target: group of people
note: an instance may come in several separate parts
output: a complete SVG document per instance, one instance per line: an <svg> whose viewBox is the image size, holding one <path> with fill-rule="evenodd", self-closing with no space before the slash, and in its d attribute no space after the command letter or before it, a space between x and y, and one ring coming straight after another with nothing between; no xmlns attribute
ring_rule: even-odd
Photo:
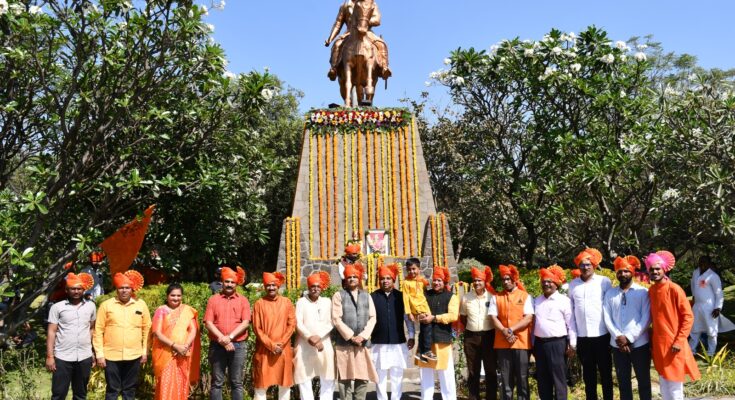
<svg viewBox="0 0 735 400"><path fill-rule="evenodd" d="M472 288L460 296L452 292L448 268L436 267L429 283L418 273L419 260L412 258L406 261L406 278L397 286L400 265L392 264L378 268L379 289L367 294L360 281L365 277L360 262L341 266L342 288L329 299L320 295L330 284L327 272L314 273L307 278L307 293L294 304L278 292L285 279L280 273L263 273L264 294L251 308L247 298L235 290L245 280L243 269L221 268L221 290L210 297L203 318L209 341L208 357L211 368L211 399L220 400L225 382L229 383L233 400L242 399L249 324L257 338L251 368L256 400L265 400L268 387L277 386L279 400L289 399L291 387L297 384L302 399L313 400L312 379L319 378L319 398L331 398L336 388L342 400L364 400L368 382L375 382L378 400L388 400L388 381L391 385L391 400L401 399L403 372L409 365L409 353L415 345L415 322L421 327L414 364L420 368L422 400L433 399L436 376L444 400L457 399L452 343L454 327L461 321L467 366L469 399L480 400L480 373L485 366L485 400L498 399L498 385L502 399L529 399L529 359L534 355L540 399L567 399L567 359L576 353L581 361L587 399L597 399L597 377L599 372L605 400L613 398L612 366L617 374L621 399L632 399L631 370L635 371L640 399L651 399L649 367L652 359L659 376L663 399L682 399L685 377L700 378L688 341L695 319L683 290L665 276L675 265L673 255L662 250L643 259L653 285L648 290L632 280L641 263L635 256L618 257L613 263L619 285L613 287L609 279L595 272L603 257L594 249L585 249L575 259L580 275L569 283L567 295L558 292L566 280L564 270L556 265L538 270L543 293L535 298L526 292L515 265L502 265L497 269L503 290L493 289L491 268L472 268ZM190 385L199 379L200 330L197 310L183 303L184 289L178 284L168 285L166 302L151 315L145 302L133 295L143 284L141 275L130 271L112 277L116 295L96 308L94 302L85 299L82 279L71 272L66 279L66 300L53 304L49 317L46 366L52 373L52 399L65 399L70 385L75 399L84 399L91 368L96 365L105 369L106 399L134 399L140 366L147 362L150 335L156 399L187 399ZM695 282L701 289L713 279L702 266ZM714 306L707 310L714 319L722 305L707 298ZM704 291L695 292L695 299L705 299Z"/></svg>

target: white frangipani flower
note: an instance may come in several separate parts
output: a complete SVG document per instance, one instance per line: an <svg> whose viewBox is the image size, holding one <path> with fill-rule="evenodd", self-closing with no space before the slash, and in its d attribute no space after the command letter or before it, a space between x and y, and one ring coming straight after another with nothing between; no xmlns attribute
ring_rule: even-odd
<svg viewBox="0 0 735 400"><path fill-rule="evenodd" d="M200 5L201 9L202 15L207 16L209 15L208 11L208 7L205 5Z"/></svg>
<svg viewBox="0 0 735 400"><path fill-rule="evenodd" d="M228 79L233 80L237 79L237 75L234 73L230 71L225 71L222 76Z"/></svg>
<svg viewBox="0 0 735 400"><path fill-rule="evenodd" d="M8 0L0 0L0 15L3 15L7 13L9 9L9 5L7 1Z"/></svg>
<svg viewBox="0 0 735 400"><path fill-rule="evenodd" d="M461 86L464 85L465 81L463 77L459 76L455 76L453 80L453 84L457 86Z"/></svg>
<svg viewBox="0 0 735 400"><path fill-rule="evenodd" d="M680 193L677 189L673 188L667 188L662 194L662 199L663 201L674 200L678 199L680 197Z"/></svg>
<svg viewBox="0 0 735 400"><path fill-rule="evenodd" d="M532 48L527 48L525 49L524 50L524 56L529 58L534 56L534 49Z"/></svg>
<svg viewBox="0 0 735 400"><path fill-rule="evenodd" d="M572 41L576 40L577 36L576 36L575 32L570 32L566 35L570 38L568 39Z"/></svg>
<svg viewBox="0 0 735 400"><path fill-rule="evenodd" d="M552 48L551 51L552 54L557 56L561 54L562 52L562 48L558 46L556 46Z"/></svg>
<svg viewBox="0 0 735 400"><path fill-rule="evenodd" d="M619 95L621 98L625 98L627 95L625 91L623 90L621 90L619 94Z"/></svg>
<svg viewBox="0 0 735 400"><path fill-rule="evenodd" d="M607 54L602 56L598 59L602 62L609 65L613 63L614 61L614 56L611 54Z"/></svg>
<svg viewBox="0 0 735 400"><path fill-rule="evenodd" d="M208 32L213 33L215 29L215 27L214 25L210 23L209 23L204 24L204 25Z"/></svg>
<svg viewBox="0 0 735 400"><path fill-rule="evenodd" d="M577 63L575 63L571 65L570 68L573 72L579 72L581 69L581 64Z"/></svg>
<svg viewBox="0 0 735 400"><path fill-rule="evenodd" d="M642 51L648 48L648 45L644 44L639 44L635 47L640 51Z"/></svg>
<svg viewBox="0 0 735 400"><path fill-rule="evenodd" d="M448 65L451 64L451 59L449 58L445 58L443 61L444 65Z"/></svg>
<svg viewBox="0 0 735 400"><path fill-rule="evenodd" d="M34 5L32 6L30 6L28 12L30 13L28 14L34 15L38 14L42 12L42 8L40 6Z"/></svg>
<svg viewBox="0 0 735 400"><path fill-rule="evenodd" d="M275 92L273 89L265 88L261 91L261 95L266 101L270 101L273 97L275 93Z"/></svg>
<svg viewBox="0 0 735 400"><path fill-rule="evenodd" d="M222 0L218 2L214 4L213 4L212 8L219 10L224 10L225 6L225 0Z"/></svg>
<svg viewBox="0 0 735 400"><path fill-rule="evenodd" d="M614 46L620 50L625 51L629 50L629 48L626 43L627 42L621 41L616 41Z"/></svg>
<svg viewBox="0 0 735 400"><path fill-rule="evenodd" d="M640 52L636 52L634 55L635 60L640 62L645 61L646 61L647 57L648 56L644 53L639 51Z"/></svg>

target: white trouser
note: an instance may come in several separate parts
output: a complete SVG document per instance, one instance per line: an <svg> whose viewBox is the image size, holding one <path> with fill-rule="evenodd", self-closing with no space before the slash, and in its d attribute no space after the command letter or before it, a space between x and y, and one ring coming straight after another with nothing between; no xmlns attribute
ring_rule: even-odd
<svg viewBox="0 0 735 400"><path fill-rule="evenodd" d="M324 379L320 377L320 384L319 399L326 400L331 400L333 397L335 384L335 380ZM312 383L312 379L310 379L305 382L298 384L300 392L300 396L302 400L314 400Z"/></svg>
<svg viewBox="0 0 735 400"><path fill-rule="evenodd" d="M391 400L400 400L402 395L402 387L403 369L397 367L393 367L387 370L381 369L377 369L378 378L378 382L376 386L376 390L377 400L388 400L387 393L387 385L389 378L391 385ZM308 398L303 400L309 400Z"/></svg>
<svg viewBox="0 0 735 400"><path fill-rule="evenodd" d="M434 371L438 375L440 383L440 389L443 400L457 400L453 358L450 351L446 370L436 370L429 368L420 368L421 378L421 384L422 400L432 400L434 395Z"/></svg>
<svg viewBox="0 0 735 400"><path fill-rule="evenodd" d="M697 353L697 348L702 334L706 334L708 332L691 332L689 339L689 344L691 348L693 353ZM707 335L707 346L706 351L709 356L713 356L715 354L717 346L717 333L713 336Z"/></svg>
<svg viewBox="0 0 735 400"><path fill-rule="evenodd" d="M289 400L290 396L290 387L278 386L278 400ZM267 388L255 388L254 395L254 400L266 400L267 396Z"/></svg>
<svg viewBox="0 0 735 400"><path fill-rule="evenodd" d="M683 389L683 382L676 382L667 380L663 376L659 376L659 383L661 395L663 400L684 400Z"/></svg>

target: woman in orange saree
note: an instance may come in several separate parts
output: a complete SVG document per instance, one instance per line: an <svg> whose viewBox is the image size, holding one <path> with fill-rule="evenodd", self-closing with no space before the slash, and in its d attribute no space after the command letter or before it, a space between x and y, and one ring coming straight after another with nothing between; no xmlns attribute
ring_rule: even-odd
<svg viewBox="0 0 735 400"><path fill-rule="evenodd" d="M167 295L166 304L157 308L154 314L151 332L153 336L152 353L153 369L156 383L155 390L155 400L181 400L189 398L190 384L196 383L199 378L200 352L200 341L197 317L198 313L195 309L182 303L183 289L181 285L173 283L166 289Z"/></svg>

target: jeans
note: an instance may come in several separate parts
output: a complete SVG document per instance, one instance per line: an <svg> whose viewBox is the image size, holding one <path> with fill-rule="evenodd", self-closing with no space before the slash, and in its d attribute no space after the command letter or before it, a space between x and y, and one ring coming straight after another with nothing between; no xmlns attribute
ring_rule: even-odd
<svg viewBox="0 0 735 400"><path fill-rule="evenodd" d="M208 358L212 369L211 383L210 400L222 400L222 390L225 380L225 372L227 369L232 395L232 400L243 400L243 392L244 366L246 355L246 341L232 343L235 347L235 351L228 351L218 343L214 342L210 342Z"/></svg>
<svg viewBox="0 0 735 400"><path fill-rule="evenodd" d="M635 373L638 384L638 395L640 400L651 400L652 396L651 391L650 371L651 353L649 343L632 349L630 353L625 353L616 348L613 348L613 359L618 380L621 400L633 400L631 370L631 366Z"/></svg>
<svg viewBox="0 0 735 400"><path fill-rule="evenodd" d="M87 396L87 386L90 377L92 362L92 357L84 360L73 362L65 361L55 358L56 370L52 376L52 400L65 400L67 395L70 384L72 388L73 400L84 400Z"/></svg>
<svg viewBox="0 0 735 400"><path fill-rule="evenodd" d="M106 360L105 377L107 384L105 398L107 400L117 400L119 395L122 395L123 400L134 400L138 381L138 373L140 369L140 357L133 360L114 361Z"/></svg>

